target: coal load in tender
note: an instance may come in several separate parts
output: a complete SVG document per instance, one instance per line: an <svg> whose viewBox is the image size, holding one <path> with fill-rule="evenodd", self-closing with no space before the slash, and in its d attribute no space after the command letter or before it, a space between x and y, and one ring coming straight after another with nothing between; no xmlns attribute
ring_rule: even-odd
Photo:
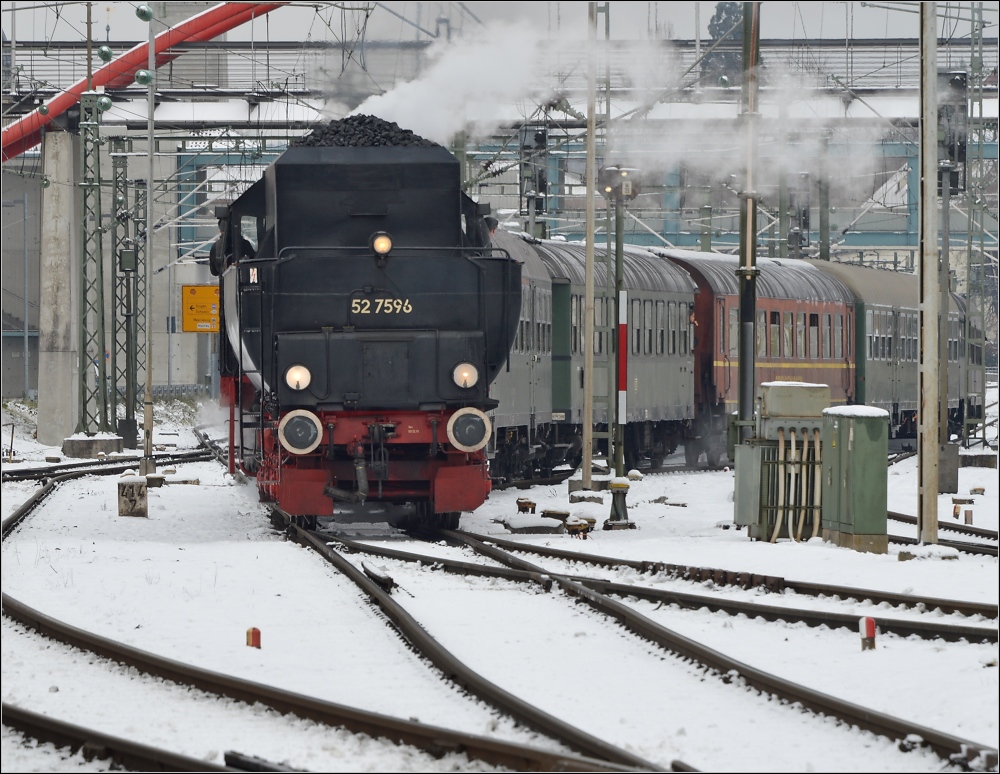
<svg viewBox="0 0 1000 774"><path fill-rule="evenodd" d="M394 122L389 122L372 115L353 115L315 128L308 134L290 143L291 147L313 146L324 147L336 146L347 147L400 147L413 146L432 147L438 144L421 137L406 129L402 129Z"/></svg>

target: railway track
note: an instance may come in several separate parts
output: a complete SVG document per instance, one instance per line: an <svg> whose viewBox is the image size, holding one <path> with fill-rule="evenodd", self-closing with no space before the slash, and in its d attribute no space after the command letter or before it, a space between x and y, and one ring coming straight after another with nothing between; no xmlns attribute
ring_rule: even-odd
<svg viewBox="0 0 1000 774"><path fill-rule="evenodd" d="M204 771L208 772L243 771L289 771L274 764L260 762L264 767L252 768L229 764L239 762L248 763L245 756L226 752L227 765L222 766L103 733L74 724L64 722L4 702L2 706L3 724L35 740L68 749L73 754L81 752L88 761L95 759L110 761L115 767L139 771Z"/></svg>
<svg viewBox="0 0 1000 774"><path fill-rule="evenodd" d="M365 735L407 745L437 757L446 753L463 753L470 759L523 771L622 771L636 768L570 754L562 754L482 737L357 709L223 674L159 656L66 624L29 607L4 593L2 597L4 615L39 634L83 651L138 670L142 674L161 678L177 684L190 686L206 693L235 700L251 705L259 704L279 712ZM196 767L187 770L202 770Z"/></svg>
<svg viewBox="0 0 1000 774"><path fill-rule="evenodd" d="M565 577L602 594L622 598L632 597L692 609L704 609L766 620L857 630L858 615L783 606L772 606L753 601L725 598L708 593L693 593L672 589L656 588L567 573ZM508 563L511 569L413 554L405 551L363 543L339 537L334 540L351 552L364 553L404 561L415 561L430 567L440 567L450 572L545 584L549 568L531 570L515 567L513 552L533 553L531 547L491 536L487 538L480 536L484 545L499 545L509 550L503 559L493 558ZM942 639L947 641L998 642L998 630L988 627L942 623L936 620L907 620L875 615L880 631L905 637L914 636L924 639ZM728 584L726 571L704 568L676 567L654 563L636 563L620 560L615 564L655 574L664 573L677 579L696 580L703 579L715 585L743 585L737 572L732 584ZM998 609L974 604L897 595L897 605L912 607L923 606L929 610L953 609L960 606L971 614L996 619ZM808 585L769 576L749 576L747 587L759 586L773 592ZM845 597L849 591L841 587L811 584L812 596ZM881 595L880 603L889 601L884 595L857 589L850 591L852 597L864 602ZM602 558L573 556L573 552L562 552L561 560L585 562ZM553 557L554 548L537 553Z"/></svg>
<svg viewBox="0 0 1000 774"><path fill-rule="evenodd" d="M671 592L661 594L655 590L562 573L524 561L505 548L531 553L533 548L491 537L486 538L456 531L442 531L435 539L444 535L505 566L497 566L445 559L438 555L421 555L337 538L332 542L351 552L362 552L398 560L416 562L453 573L477 575L538 584L547 589L557 585L564 593L586 603L638 635L683 658L690 659L729 682L737 676L740 683L790 704L799 704L820 715L835 717L847 723L897 741L919 737L946 761L996 765L996 751L990 747L865 708L801 686L742 663L666 629L613 597L640 597L688 607L704 607L777 620L800 620L812 626L847 626L856 630L858 617L720 601L706 602L706 596ZM984 627L950 626L931 621L911 622L878 618L882 631L896 631L902 635L996 642L997 630ZM355 567L352 574L357 575L377 604L391 606L392 581L373 572L367 578ZM935 608L960 609L996 618L996 612L974 604L912 597L897 601L915 606L935 602ZM860 591L802 583L804 593L835 595L850 591L854 598L866 596ZM797 585L780 579L768 579L774 588L788 588ZM601 564L620 564L635 567L637 563L599 558ZM299 534L298 538L323 544L321 537ZM872 592L867 598L885 600L891 596ZM566 551L562 558L581 561L580 556ZM640 563L646 571L654 571L658 563ZM539 551L551 556L554 549ZM721 572L712 570L709 578Z"/></svg>
<svg viewBox="0 0 1000 774"><path fill-rule="evenodd" d="M99 475L111 475L136 468L141 460L137 457L124 459L115 457L102 460L90 460L74 463L53 464L45 466L4 470L1 475L3 481L40 481L70 474L76 474L76 477L92 474ZM187 462L205 461L213 458L213 453L206 448L183 452L162 453L154 456L158 468L166 465L181 464Z"/></svg>
<svg viewBox="0 0 1000 774"><path fill-rule="evenodd" d="M634 590L643 588L629 584L614 584L598 578L590 578L583 576L554 574L550 571L539 568L506 570L476 563L465 563L479 568L476 572L515 580L519 573L522 580L527 580L550 587L554 584L566 590L561 580L579 584L582 589L614 602L613 597L642 597ZM789 620L790 616L801 613L802 617L796 619L813 626L825 625L830 626L848 626L853 629L857 623L857 616L842 616L843 620L837 622L829 618L825 620L820 616L810 619L812 611L792 611L788 608L770 608L760 605L749 611L721 603L716 607L706 596L675 592L671 594L656 596L654 601L686 607L707 607L728 612L732 615L745 614L763 618L767 620ZM749 574L709 568L681 568L650 562L630 563L619 560L618 564L644 568L644 571L665 572L689 579L711 581L717 584L724 582L739 585L756 585L772 590L792 589L807 593L805 589L813 584L798 584L787 579L768 576L754 576ZM904 621L899 623L901 628L889 628L894 625L892 621L885 623L880 617L879 623L881 630L887 632L895 632L903 636L917 635L924 637L940 637L944 639L968 639L978 641L996 642L996 632L982 627L967 627L939 624L925 628ZM565 763L571 756L557 756L558 762L534 762L526 765L523 761L516 768L523 770L549 770L547 766L564 766L569 765L575 768L591 766L580 770L626 770L640 768L660 767L641 759L621 762L602 760L603 756L595 754L591 755L582 752L575 763ZM975 605L949 600L939 600L908 597L901 599L871 591L871 595L863 597L877 603L892 600L892 604L907 605L932 605L943 612L961 612L967 615L978 615L996 619L996 606L991 609L984 605L982 609L976 609ZM651 627L641 621L641 616L633 611L632 616L639 616L639 619L631 620L621 611L612 607L610 611L601 611L624 623L638 633L648 630L645 634L640 635L655 642L662 647L690 658L691 654L680 650L675 642L672 648L670 639L663 639L664 635L656 627L654 622ZM836 596L847 595L857 598L862 590L820 586L816 585L813 595ZM938 754L947 757L959 754L952 752L946 756L945 753L954 738L947 735L937 735L929 742ZM46 486L60 483L54 479L66 480L95 472L87 469L78 469L69 471L46 481ZM798 701L818 712L830 714L829 706L819 699L812 698L811 702L798 699L787 699L787 701ZM444 561L437 557L427 557L422 561L435 564L450 571L473 572L470 570L455 567L453 563ZM967 764L976 757L975 753L983 753L987 758L996 752L980 745L969 747L971 757L954 759L963 761ZM673 770L694 770L682 761L672 761L669 766ZM759 678L760 682L748 682L743 671L738 671L741 680L754 687L762 686L764 678ZM711 665L711 660L698 661L712 671L721 671L721 667ZM585 592L580 592L578 598L598 608ZM567 556L563 558L579 561L580 554L573 552L566 552ZM923 739L928 739L921 731L930 731L919 726L911 726ZM892 738L907 738L892 735L892 728L889 732L869 728ZM380 584L376 579L361 573L365 577L378 589ZM12 518L4 521L4 536L9 533L8 523ZM519 552L526 548L523 544L511 543ZM489 537L489 543L500 544L502 539ZM347 548L358 550L347 541L339 540ZM845 722L850 722L863 728L870 727L845 718ZM456 539L461 533L446 533L449 538ZM557 734L551 734L554 738L569 744ZM783 698L775 689L769 694ZM8 608L8 598L4 596L4 607ZM981 537L992 537L984 534L969 533ZM457 743L450 749L459 749L461 743ZM110 465L100 472L111 472ZM871 716L869 711L863 711L865 717ZM961 744L973 744L958 739ZM602 562L608 563L603 557L598 557ZM448 674L448 669L442 667L442 671ZM525 716L530 717L529 707ZM364 550L370 550L371 546L366 546ZM876 717L877 722L885 722ZM645 598L653 600L652 595ZM599 746L604 743L597 740ZM371 596L366 588L365 593ZM346 728L347 724L339 723ZM662 641L653 638L660 637ZM578 749L574 743L573 748ZM420 629L419 623L416 628Z"/></svg>
<svg viewBox="0 0 1000 774"><path fill-rule="evenodd" d="M134 668L141 673L251 705L262 705L281 713L303 718L366 736L408 746L434 757L453 753L494 766L523 771L623 771L654 768L649 765L636 766L640 759L635 758L628 764L503 741L371 712L238 678L162 657L59 621L5 593L2 597L3 616L52 640L108 660ZM143 761L135 764L140 770L287 770L239 753L227 753L227 766L220 767L189 759L171 752L147 748L129 740L119 739L89 730L38 719L38 715L22 708L11 710L25 734L48 741L59 739L61 745L89 745L113 758ZM44 498L37 494L4 520L4 540L37 508ZM67 472L49 479L41 489L93 473L92 468ZM111 474L115 466L104 466L100 472Z"/></svg>
<svg viewBox="0 0 1000 774"><path fill-rule="evenodd" d="M513 552L526 553L536 556L611 568L629 568L645 574L659 574L674 578L699 582L710 582L718 586L726 585L762 589L774 593L781 593L787 590L808 596L853 599L875 605L886 604L911 608L924 608L930 611L938 610L946 614L956 613L968 616L980 616L991 619L998 618L998 606L971 602L891 593L875 590L799 581L779 576L756 574L726 569L677 565L654 561L621 559L542 546L534 546L494 536L477 536L482 539Z"/></svg>
<svg viewBox="0 0 1000 774"><path fill-rule="evenodd" d="M938 528L942 530L947 530L970 536L980 537L994 541L998 540L998 531L968 525L956 524L945 521L939 520ZM888 511L887 517L891 520L912 525L918 524L917 517L893 511Z"/></svg>
<svg viewBox="0 0 1000 774"><path fill-rule="evenodd" d="M976 555L998 556L998 546L967 541L942 539L938 538L937 545ZM965 535L982 538L994 541L999 540L997 531L966 525L955 524L939 519L938 524L938 529L955 532ZM889 511L886 516L890 520L915 526L918 522L915 516ZM889 542L901 545L920 545L920 539L896 535L889 535Z"/></svg>
<svg viewBox="0 0 1000 774"><path fill-rule="evenodd" d="M36 480L42 482L41 486L19 507L3 520L0 532L3 540L47 497L62 483L90 475L116 475L135 468L135 463L114 462L76 466L65 472L57 472L54 476L48 469L40 468L12 472L25 474L12 480ZM212 456L208 450L198 450L194 452L157 457L157 465L187 463L211 460Z"/></svg>
<svg viewBox="0 0 1000 774"><path fill-rule="evenodd" d="M287 530L289 536L320 554L357 585L382 611L402 635L419 653L459 686L517 720L587 756L623 767L644 770L664 770L661 766L614 746L559 719L516 697L480 675L444 647L391 596L391 585L374 573L368 574L356 567L328 545L325 537L314 531L296 526L289 516L275 509L274 518L277 526ZM692 767L680 761L672 761L669 766L670 771L695 771Z"/></svg>

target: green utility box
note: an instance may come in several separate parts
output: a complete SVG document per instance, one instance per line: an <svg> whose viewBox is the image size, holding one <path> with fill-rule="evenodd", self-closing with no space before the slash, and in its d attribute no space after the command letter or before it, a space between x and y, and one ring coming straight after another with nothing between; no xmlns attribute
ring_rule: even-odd
<svg viewBox="0 0 1000 774"><path fill-rule="evenodd" d="M823 411L822 446L822 539L856 550L877 553L887 553L888 411L867 406L830 407Z"/></svg>

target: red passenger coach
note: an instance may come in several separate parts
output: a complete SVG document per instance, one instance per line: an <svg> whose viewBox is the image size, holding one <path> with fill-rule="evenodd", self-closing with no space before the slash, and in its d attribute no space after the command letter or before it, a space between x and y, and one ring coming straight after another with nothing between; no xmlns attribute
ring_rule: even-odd
<svg viewBox="0 0 1000 774"><path fill-rule="evenodd" d="M758 265L755 341L756 382L783 381L828 384L834 404L853 403L856 398L854 387L854 296L846 285L804 261L760 259ZM695 346L695 398L698 436L717 436L719 426L738 405L739 298L738 261L737 257L678 250L660 251L690 272L699 289L695 302L696 337Z"/></svg>

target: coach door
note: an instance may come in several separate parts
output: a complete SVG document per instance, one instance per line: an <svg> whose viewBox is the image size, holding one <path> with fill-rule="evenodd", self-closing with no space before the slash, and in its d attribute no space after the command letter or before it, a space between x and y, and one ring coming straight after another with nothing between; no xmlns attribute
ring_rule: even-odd
<svg viewBox="0 0 1000 774"><path fill-rule="evenodd" d="M891 385L892 415L898 415L900 402L903 395L903 381L904 377L901 366L898 330L899 332L900 315L898 309L891 309L885 312L886 361L891 373Z"/></svg>

